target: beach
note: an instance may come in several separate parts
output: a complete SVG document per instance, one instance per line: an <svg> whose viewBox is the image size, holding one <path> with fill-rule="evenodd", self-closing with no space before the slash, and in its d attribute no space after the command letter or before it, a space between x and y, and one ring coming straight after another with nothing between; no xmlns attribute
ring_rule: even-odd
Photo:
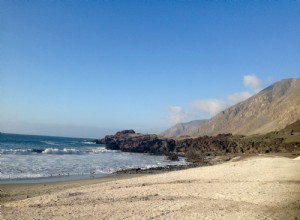
<svg viewBox="0 0 300 220"><path fill-rule="evenodd" d="M39 183L37 179L33 181L32 179L30 183L25 183L21 179L20 183L14 181L11 183L0 184L0 204L23 199L28 198L49 194L61 191L68 189L100 183L109 182L124 179L134 178L136 177L143 176L143 174L120 174L118 175L111 175L103 177L98 178L82 179L77 179L69 181L70 180L63 181L63 180L55 182L53 181L49 182L45 182Z"/></svg>
<svg viewBox="0 0 300 220"><path fill-rule="evenodd" d="M300 162L299 157L294 159L281 157L256 156L241 160L235 159L219 165L195 168L158 174L141 176L128 179L119 179L71 187L30 198L8 202L1 203L1 214L3 219L298 219L300 215Z"/></svg>

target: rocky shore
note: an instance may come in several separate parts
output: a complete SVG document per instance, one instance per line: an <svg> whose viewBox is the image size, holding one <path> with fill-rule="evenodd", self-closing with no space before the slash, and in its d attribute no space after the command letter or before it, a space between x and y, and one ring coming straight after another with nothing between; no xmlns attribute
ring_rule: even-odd
<svg viewBox="0 0 300 220"><path fill-rule="evenodd" d="M115 174L156 174L170 171L174 171L186 169L196 167L196 165L191 163L192 164L182 165L171 165L163 167L154 167L143 169L139 168L127 169L120 170L115 172Z"/></svg>
<svg viewBox="0 0 300 220"><path fill-rule="evenodd" d="M126 130L118 132L114 135L108 135L101 139L94 140L96 143L105 145L107 149L116 150L120 150L126 152L147 153L159 155L166 155L171 160L178 160L179 155L185 157L188 161L199 166L215 164L230 160L233 156L240 155L262 154L275 153L293 153L296 155L300 155L300 132L292 130L283 129L282 131L267 133L269 134L247 136L227 134L220 134L216 136L204 136L193 138L186 136L175 138L168 138L153 134L143 134L137 133L133 130Z"/></svg>

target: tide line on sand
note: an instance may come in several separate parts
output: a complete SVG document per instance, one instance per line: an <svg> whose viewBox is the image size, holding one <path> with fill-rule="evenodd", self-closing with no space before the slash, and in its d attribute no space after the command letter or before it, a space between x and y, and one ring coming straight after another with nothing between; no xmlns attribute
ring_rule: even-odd
<svg viewBox="0 0 300 220"><path fill-rule="evenodd" d="M148 175L129 179L125 179L73 188L51 194L3 204L1 210L4 219L132 219L262 219L297 219L300 215L300 157L293 159L278 157L267 157L259 156L240 161L226 163L208 167L201 167L153 175Z"/></svg>

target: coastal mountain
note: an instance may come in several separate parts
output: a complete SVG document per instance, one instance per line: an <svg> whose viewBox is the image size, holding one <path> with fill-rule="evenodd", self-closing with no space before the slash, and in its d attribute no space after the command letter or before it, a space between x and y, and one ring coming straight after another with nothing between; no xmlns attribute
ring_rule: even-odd
<svg viewBox="0 0 300 220"><path fill-rule="evenodd" d="M300 78L295 79L286 79L275 83L255 95L244 101L232 106L221 112L204 123L198 126L189 128L188 124L193 124L192 122L187 124L185 129L190 132L179 133L181 132L176 133L176 136L184 135L189 135L194 137L206 135L216 135L222 133L242 134L244 135L261 134L282 129L300 119ZM164 132L165 136L169 136L169 132Z"/></svg>
<svg viewBox="0 0 300 220"><path fill-rule="evenodd" d="M300 132L300 119L295 122L287 126L283 129L281 130L284 131L289 131L293 133L294 132Z"/></svg>
<svg viewBox="0 0 300 220"><path fill-rule="evenodd" d="M167 130L161 133L162 136L168 137L172 137L185 135L189 135L193 130L198 128L200 126L204 124L208 120L194 120L194 121L183 123L179 123L173 126Z"/></svg>

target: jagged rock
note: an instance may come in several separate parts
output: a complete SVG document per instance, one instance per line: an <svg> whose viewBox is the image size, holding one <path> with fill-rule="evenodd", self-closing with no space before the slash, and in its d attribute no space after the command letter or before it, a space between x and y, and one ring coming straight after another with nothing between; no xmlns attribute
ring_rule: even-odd
<svg viewBox="0 0 300 220"><path fill-rule="evenodd" d="M117 132L116 135L117 136L129 134L135 134L135 131L131 129L132 130L125 130Z"/></svg>
<svg viewBox="0 0 300 220"><path fill-rule="evenodd" d="M107 149L116 150L127 152L147 153L164 155L168 156L168 159L177 160L179 156L185 156L190 161L199 164L208 164L211 159L217 156L222 156L236 154L270 153L285 152L291 152L300 153L300 133L295 133L295 135L286 135L286 131L273 132L263 135L257 135L249 136L226 134L220 134L216 136L204 136L196 138L182 137L175 140L152 134L138 134L131 130L119 131L114 135L106 135L103 139L95 140L97 144L102 144L106 145Z"/></svg>
<svg viewBox="0 0 300 220"><path fill-rule="evenodd" d="M101 144L106 144L107 149L115 150L119 150L127 152L149 153L156 154L162 154L166 155L174 151L176 144L175 140L162 137L152 134L137 134L132 130L127 130L123 131L119 131L114 135L108 135L101 139L95 142Z"/></svg>
<svg viewBox="0 0 300 220"><path fill-rule="evenodd" d="M287 152L291 152L300 153L300 142L297 142L296 139L291 138L283 132L273 132L263 135L259 135L248 137L248 136L225 134L220 134L216 136L205 136L196 138L180 139L176 140L176 146L175 150L177 154L181 153L181 154L186 156L190 161L195 162L203 161L206 157L207 158L211 156L237 154L270 153Z"/></svg>

